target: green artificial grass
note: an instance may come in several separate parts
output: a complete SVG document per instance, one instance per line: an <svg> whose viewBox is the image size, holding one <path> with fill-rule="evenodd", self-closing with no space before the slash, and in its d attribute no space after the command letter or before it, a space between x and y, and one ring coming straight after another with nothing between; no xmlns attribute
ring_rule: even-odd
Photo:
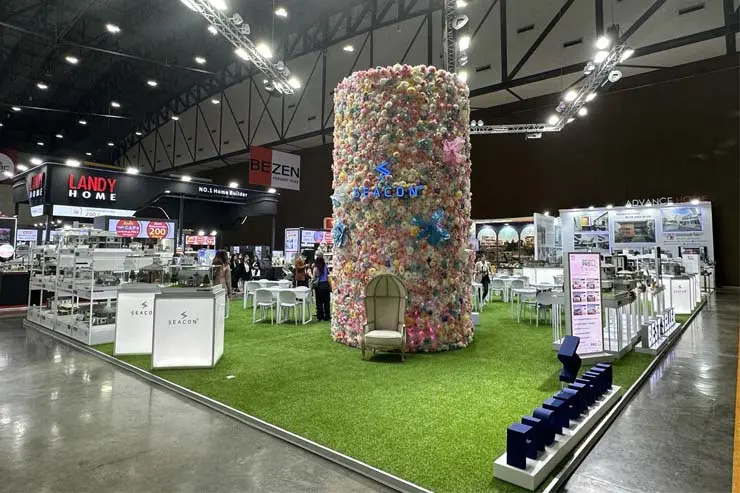
<svg viewBox="0 0 740 493"><path fill-rule="evenodd" d="M397 355L380 355L363 362L359 351L331 341L328 323L316 323L308 326L251 324L251 311L242 311L241 302L233 302L225 331L225 353L215 369L155 371L157 375L429 489L441 492L503 492L524 490L492 477L492 463L505 449L506 428L560 389L558 374L560 367L551 344L551 325L546 321L537 326L510 320L509 305L498 302L488 304L481 316L474 343L467 348L436 354L409 354L403 364ZM653 356L632 352L613 366L615 384L628 388L646 368ZM143 369L150 369L150 356L120 358ZM97 347L110 355L112 344Z"/></svg>

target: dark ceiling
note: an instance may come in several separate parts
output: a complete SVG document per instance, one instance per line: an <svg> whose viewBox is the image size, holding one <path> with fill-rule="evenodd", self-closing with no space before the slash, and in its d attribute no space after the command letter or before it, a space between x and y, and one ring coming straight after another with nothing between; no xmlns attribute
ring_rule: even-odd
<svg viewBox="0 0 740 493"><path fill-rule="evenodd" d="M232 47L221 37L208 34L205 20L185 7L180 0L0 0L0 123L0 148L10 147L26 152L82 156L89 151L96 160L109 161L120 140L149 115L195 84L214 77L235 59ZM289 32L299 32L319 22L329 14L359 2L351 0L228 0L229 12L239 12L251 26L253 41L280 39ZM289 11L288 19L276 18L274 10L280 5ZM118 26L122 32L113 35L105 28L108 23ZM78 57L79 63L73 66L64 59L69 56ZM198 55L208 61L201 66L193 60ZM158 82L155 88L146 84L149 79ZM120 102L120 109L112 108L111 101ZM39 89L38 83L46 84L47 89Z"/></svg>

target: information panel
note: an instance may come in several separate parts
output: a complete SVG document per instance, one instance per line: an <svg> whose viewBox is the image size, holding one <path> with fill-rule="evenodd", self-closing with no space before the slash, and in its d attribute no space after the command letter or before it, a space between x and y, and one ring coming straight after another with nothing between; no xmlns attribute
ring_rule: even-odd
<svg viewBox="0 0 740 493"><path fill-rule="evenodd" d="M572 335L580 337L580 343L577 354L581 355L603 352L603 335L601 309L601 290L600 253L569 253L569 267L570 301Z"/></svg>
<svg viewBox="0 0 740 493"><path fill-rule="evenodd" d="M117 236L131 238L164 239L174 239L175 231L175 223L168 221L157 221L139 220L133 218L129 219L111 219L108 223L108 231L116 233Z"/></svg>

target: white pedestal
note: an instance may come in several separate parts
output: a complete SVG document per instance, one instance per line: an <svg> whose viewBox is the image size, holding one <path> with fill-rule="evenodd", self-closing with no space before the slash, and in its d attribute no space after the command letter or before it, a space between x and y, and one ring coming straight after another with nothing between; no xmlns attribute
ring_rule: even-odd
<svg viewBox="0 0 740 493"><path fill-rule="evenodd" d="M572 422L570 428L563 429L563 435L555 435L555 442L550 446L545 447L545 451L539 453L537 460L527 459L526 469L521 469L508 465L506 461L506 452L494 461L494 477L498 478L529 490L534 491L549 475L555 468L585 437L588 433L617 402L621 394L621 387L613 386L611 390L603 396L583 414L579 420Z"/></svg>
<svg viewBox="0 0 740 493"><path fill-rule="evenodd" d="M667 290L669 306L673 307L676 314L691 314L695 305L695 296L693 290L694 284L691 276L685 275L679 276L664 276L664 280L667 281Z"/></svg>
<svg viewBox="0 0 740 493"><path fill-rule="evenodd" d="M167 288L155 296L154 325L152 351L152 369L173 368L209 368L215 366L223 354L224 343L225 291L220 285L212 288Z"/></svg>
<svg viewBox="0 0 740 493"><path fill-rule="evenodd" d="M156 284L133 283L121 285L118 290L116 323L114 343L114 355L147 355L152 353L153 328L154 324L154 307L155 295L161 292L161 288Z"/></svg>

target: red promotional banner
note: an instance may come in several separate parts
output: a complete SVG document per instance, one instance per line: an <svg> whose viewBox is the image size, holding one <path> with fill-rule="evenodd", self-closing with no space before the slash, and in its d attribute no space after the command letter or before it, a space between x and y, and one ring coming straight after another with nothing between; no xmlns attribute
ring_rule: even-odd
<svg viewBox="0 0 740 493"><path fill-rule="evenodd" d="M115 232L117 236L127 238L134 238L138 237L141 230L140 223L136 220L119 220L115 228Z"/></svg>
<svg viewBox="0 0 740 493"><path fill-rule="evenodd" d="M163 239L167 237L169 232L169 226L167 222L157 221L152 221L147 224L147 236L152 239Z"/></svg>
<svg viewBox="0 0 740 493"><path fill-rule="evenodd" d="M323 229L331 231L333 228L333 218L331 217L325 217L323 220Z"/></svg>

